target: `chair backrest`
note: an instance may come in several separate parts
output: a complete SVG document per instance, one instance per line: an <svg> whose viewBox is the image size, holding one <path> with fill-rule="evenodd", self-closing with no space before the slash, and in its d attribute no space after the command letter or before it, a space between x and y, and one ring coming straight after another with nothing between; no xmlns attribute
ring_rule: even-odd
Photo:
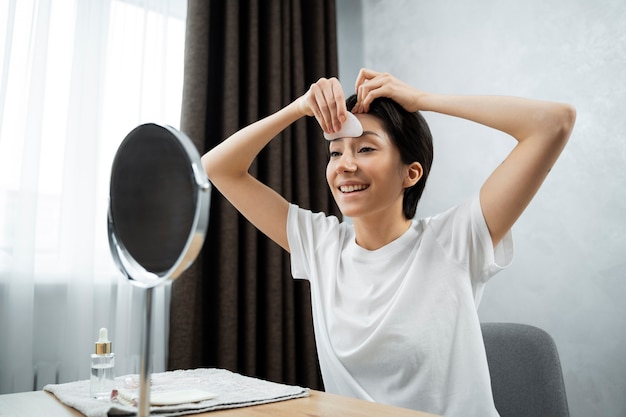
<svg viewBox="0 0 626 417"><path fill-rule="evenodd" d="M569 412L561 366L557 349L554 341L548 333L534 326L512 323L481 323L488 362L495 405L501 417L569 417Z"/></svg>

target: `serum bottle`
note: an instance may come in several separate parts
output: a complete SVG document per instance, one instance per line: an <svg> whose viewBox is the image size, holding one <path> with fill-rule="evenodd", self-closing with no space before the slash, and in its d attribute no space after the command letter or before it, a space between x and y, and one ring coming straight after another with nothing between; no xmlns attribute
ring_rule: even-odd
<svg viewBox="0 0 626 417"><path fill-rule="evenodd" d="M99 339L95 344L95 353L91 355L91 374L90 395L95 398L102 399L109 399L112 391L115 387L114 356L111 349L111 342L108 338L108 332L106 328L101 328L99 332Z"/></svg>

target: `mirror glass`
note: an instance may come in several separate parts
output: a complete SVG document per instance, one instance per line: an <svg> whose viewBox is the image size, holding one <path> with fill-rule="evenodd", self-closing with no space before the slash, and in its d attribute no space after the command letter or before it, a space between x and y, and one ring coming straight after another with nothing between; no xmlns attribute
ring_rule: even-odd
<svg viewBox="0 0 626 417"><path fill-rule="evenodd" d="M166 280L177 278L194 260L203 245L209 214L210 184L202 167L198 151L187 136L171 127L154 124L144 124L131 131L121 143L113 161L111 174L108 219L109 242L113 258L119 268L133 284L144 287L153 287Z"/></svg>

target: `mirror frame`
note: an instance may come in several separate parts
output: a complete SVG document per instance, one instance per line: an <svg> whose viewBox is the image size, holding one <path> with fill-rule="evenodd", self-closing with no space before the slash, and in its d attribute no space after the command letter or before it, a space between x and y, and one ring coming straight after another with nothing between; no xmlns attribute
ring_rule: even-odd
<svg viewBox="0 0 626 417"><path fill-rule="evenodd" d="M146 127L164 129L179 146L188 160L190 168L190 179L193 183L195 206L194 217L187 241L177 259L169 269L157 273L147 270L134 259L116 233L116 224L112 209L112 203L111 188L109 194L109 201L107 218L109 245L113 259L117 267L131 283L139 287L148 288L154 287L168 280L176 279L186 269L191 265L202 248L208 224L210 204L211 185L204 171L198 151L188 136L170 126L163 126L152 123L147 123L134 128L119 145L120 150L126 142L137 136L137 131ZM115 166L119 156L119 149L112 164L111 177L113 179Z"/></svg>

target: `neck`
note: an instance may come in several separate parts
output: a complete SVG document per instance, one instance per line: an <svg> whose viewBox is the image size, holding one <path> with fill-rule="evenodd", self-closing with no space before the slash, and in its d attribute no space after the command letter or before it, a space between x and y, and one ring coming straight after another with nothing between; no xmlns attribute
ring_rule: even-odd
<svg viewBox="0 0 626 417"><path fill-rule="evenodd" d="M376 250L390 243L398 238L407 231L411 224L411 220L406 219L401 211L399 216L389 216L388 212L380 216L375 216L361 217L353 219L356 238L356 243L361 247L368 250Z"/></svg>

